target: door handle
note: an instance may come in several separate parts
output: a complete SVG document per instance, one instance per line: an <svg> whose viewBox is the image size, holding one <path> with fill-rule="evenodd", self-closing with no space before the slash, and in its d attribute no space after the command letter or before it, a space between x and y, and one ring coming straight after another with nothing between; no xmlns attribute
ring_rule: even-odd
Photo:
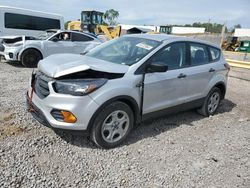
<svg viewBox="0 0 250 188"><path fill-rule="evenodd" d="M185 78L186 76L186 75L182 73L180 74L179 74L178 78Z"/></svg>
<svg viewBox="0 0 250 188"><path fill-rule="evenodd" d="M210 67L209 72L214 72L216 70L212 68L211 69Z"/></svg>

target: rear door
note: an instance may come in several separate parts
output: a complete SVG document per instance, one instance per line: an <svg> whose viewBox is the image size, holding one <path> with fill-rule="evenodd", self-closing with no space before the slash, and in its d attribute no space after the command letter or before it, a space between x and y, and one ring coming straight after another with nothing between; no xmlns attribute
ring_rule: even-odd
<svg viewBox="0 0 250 188"><path fill-rule="evenodd" d="M76 33L72 33L72 40L74 44L73 51L73 53L79 54L89 50L93 48L99 44L94 41L94 38L91 37L84 34Z"/></svg>
<svg viewBox="0 0 250 188"><path fill-rule="evenodd" d="M143 115L148 113L153 112L184 103L186 98L186 90L185 79L188 69L186 66L186 49L187 47L185 42L178 42L174 43L168 45L151 57L149 61L152 62L160 62L165 63L168 67L168 71L163 73L148 73L145 75L144 88L144 96L143 111Z"/></svg>
<svg viewBox="0 0 250 188"><path fill-rule="evenodd" d="M210 81L215 74L216 72L216 63L212 62L211 61L211 56L210 47L204 44L191 42L189 43L190 63L190 67L186 77L187 91L187 101L191 101L202 98L206 96L206 89ZM218 53L216 53L215 55L214 53L214 58L218 58Z"/></svg>

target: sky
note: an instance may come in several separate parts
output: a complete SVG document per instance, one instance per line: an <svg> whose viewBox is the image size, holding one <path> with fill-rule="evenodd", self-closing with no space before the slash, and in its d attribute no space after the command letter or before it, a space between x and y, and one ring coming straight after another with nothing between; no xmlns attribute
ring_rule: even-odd
<svg viewBox="0 0 250 188"><path fill-rule="evenodd" d="M180 24L190 24L194 22L214 22L223 24L224 22L229 27L240 23L243 28L250 28L250 0L102 0L104 1L98 0L0 0L0 5L11 6L47 12L60 14L64 16L65 21L80 19L80 12L83 10L92 10L105 11L112 8L118 11L120 15L117 21L122 24L155 25Z"/></svg>

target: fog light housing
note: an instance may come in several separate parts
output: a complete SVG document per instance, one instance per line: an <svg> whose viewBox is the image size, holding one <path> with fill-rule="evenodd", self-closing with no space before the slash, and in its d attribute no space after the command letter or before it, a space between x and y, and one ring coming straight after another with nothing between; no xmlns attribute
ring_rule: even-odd
<svg viewBox="0 0 250 188"><path fill-rule="evenodd" d="M11 60L14 56L14 54L13 53L9 53L9 58L11 58Z"/></svg>
<svg viewBox="0 0 250 188"><path fill-rule="evenodd" d="M53 110L52 109L51 114L56 120L63 122L70 123L74 123L78 120L77 119L74 114L68 111L62 110Z"/></svg>

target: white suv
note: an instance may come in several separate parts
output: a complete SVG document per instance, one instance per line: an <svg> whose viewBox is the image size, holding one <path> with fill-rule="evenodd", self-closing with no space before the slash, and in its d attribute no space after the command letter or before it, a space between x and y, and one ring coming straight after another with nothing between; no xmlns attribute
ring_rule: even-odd
<svg viewBox="0 0 250 188"><path fill-rule="evenodd" d="M24 67L36 67L39 61L40 60L53 54L66 53L80 54L93 48L100 44L102 42L98 38L93 35L86 33L74 31L63 31L49 30L42 33L39 37L17 36L3 37L3 47L0 46L0 55L3 55L7 61L13 62L14 61L20 61Z"/></svg>
<svg viewBox="0 0 250 188"><path fill-rule="evenodd" d="M83 130L87 131L96 145L106 148L114 147L120 144L127 136L132 129L134 125L152 116L160 116L173 111L197 108L200 113L206 116L214 115L221 100L225 97L229 66L225 61L218 47L207 42L184 37L178 37L162 34L141 34L121 37L98 46L83 56L70 54L53 55L41 61L38 65L38 71L32 77L27 97L29 111L42 123L55 128L74 130L78 131Z"/></svg>

